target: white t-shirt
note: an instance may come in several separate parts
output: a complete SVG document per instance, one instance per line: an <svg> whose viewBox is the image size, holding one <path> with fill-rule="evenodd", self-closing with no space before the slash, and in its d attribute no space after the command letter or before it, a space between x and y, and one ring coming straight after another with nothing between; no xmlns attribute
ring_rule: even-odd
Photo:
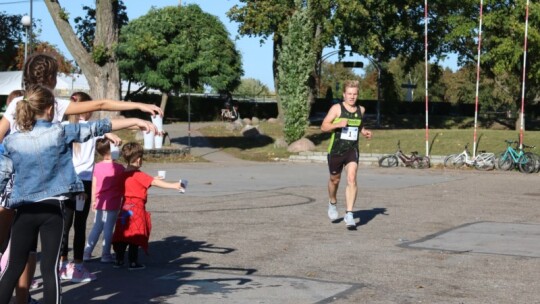
<svg viewBox="0 0 540 304"><path fill-rule="evenodd" d="M16 126L15 121L16 106L19 101L23 99L23 97L17 97L10 103L5 111L4 116L10 123L10 130L13 132L17 130ZM54 99L56 100L55 104L55 108L54 115L52 122L57 123L61 122L64 115L71 101L66 99Z"/></svg>
<svg viewBox="0 0 540 304"><path fill-rule="evenodd" d="M95 155L95 143L98 138L102 138L103 136L94 137L85 142L80 143L80 149L77 154L74 148L73 155L73 164L76 172L80 179L84 181L92 181L92 176L94 167ZM79 123L85 123L88 121L80 120ZM61 124L68 124L69 122L65 121Z"/></svg>

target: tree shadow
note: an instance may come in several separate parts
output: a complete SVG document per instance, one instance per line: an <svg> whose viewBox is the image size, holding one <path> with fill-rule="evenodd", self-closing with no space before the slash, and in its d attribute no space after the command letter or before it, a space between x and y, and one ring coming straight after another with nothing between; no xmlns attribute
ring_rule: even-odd
<svg viewBox="0 0 540 304"><path fill-rule="evenodd" d="M257 269L214 266L210 264L201 262L199 257L185 256L196 252L224 255L236 251L232 248L222 247L203 241L194 241L182 236L171 236L162 240L151 242L149 250L149 255L145 255L142 250L138 251L140 263L145 264L148 268L138 271L131 271L126 268L115 269L112 265L95 262L86 264L97 276L98 280L83 284L74 284L63 280L62 284L64 291L62 297L65 303L160 303L167 302L167 299L178 297L178 289L183 286L188 286L186 294L203 293L212 293L223 294L232 292L234 289L251 282L251 279L237 276L252 275ZM39 298L40 289L31 293ZM200 271L209 271L208 275L201 276Z"/></svg>
<svg viewBox="0 0 540 304"><path fill-rule="evenodd" d="M214 148L218 149L229 148L236 148L244 150L267 146L274 143L274 139L269 136L262 134L248 137L240 136L207 137L199 136L193 136L190 138L186 136L181 137L171 138L170 141L177 144L186 145L190 144L192 148Z"/></svg>

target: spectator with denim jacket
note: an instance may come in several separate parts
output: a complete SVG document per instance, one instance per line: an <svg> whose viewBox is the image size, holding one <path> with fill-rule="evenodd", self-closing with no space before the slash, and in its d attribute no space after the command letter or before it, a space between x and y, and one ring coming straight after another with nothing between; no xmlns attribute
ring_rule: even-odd
<svg viewBox="0 0 540 304"><path fill-rule="evenodd" d="M9 303L18 279L25 268L26 260L35 240L39 237L41 242L41 271L43 279L44 303L61 303L60 287L56 269L63 229L63 207L65 200L74 194L84 191L83 185L75 172L72 162L72 143L85 141L114 130L136 126L147 131L153 129L151 123L138 119L123 119L113 120L105 119L85 124L71 124L63 125L53 122L55 107L55 97L50 89L41 85L27 87L25 96L17 105L15 117L17 130L4 139L5 155L11 159L13 166L13 187L7 207L17 210L11 229L11 245L9 262L5 271L0 278L0 303Z"/></svg>

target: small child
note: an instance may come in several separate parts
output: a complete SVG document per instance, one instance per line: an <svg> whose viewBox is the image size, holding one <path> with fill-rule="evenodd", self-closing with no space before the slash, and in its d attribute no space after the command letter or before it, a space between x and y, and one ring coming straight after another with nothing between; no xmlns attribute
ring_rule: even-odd
<svg viewBox="0 0 540 304"><path fill-rule="evenodd" d="M147 191L152 186L156 186L162 188L175 189L180 191L184 190L183 186L178 182L168 182L164 181L159 177L153 177L141 171L144 149L139 143L131 142L123 146L121 152L122 156L128 164L124 175L125 179L124 188L124 200L122 208L118 216L112 242L116 257L115 268L121 268L124 264L124 258L125 252L128 247L129 270L138 270L145 269L144 265L138 263L138 246L142 247L147 253L148 249L148 243L151 227L150 213L146 211L145 206L147 202Z"/></svg>
<svg viewBox="0 0 540 304"><path fill-rule="evenodd" d="M84 251L83 260L90 260L92 252L97 243L102 232L103 232L103 244L102 249L101 262L106 263L111 263L115 261L111 253L111 244L113 231L117 216L122 204L122 200L124 193L124 167L113 160L111 153L111 146L112 142L104 138L96 140L96 151L104 158L100 163L95 164L92 179L92 193L91 198L92 206L96 213L95 214L94 224L88 238Z"/></svg>

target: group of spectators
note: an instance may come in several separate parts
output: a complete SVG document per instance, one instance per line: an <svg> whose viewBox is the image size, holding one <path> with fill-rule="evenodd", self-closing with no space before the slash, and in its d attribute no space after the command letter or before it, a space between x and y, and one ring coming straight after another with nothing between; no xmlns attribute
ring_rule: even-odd
<svg viewBox="0 0 540 304"><path fill-rule="evenodd" d="M148 188L152 186L180 190L184 190L180 182L166 182L160 177L153 177L141 171L144 150L138 142L125 143L120 151L127 167L116 163L111 154L111 146L120 145L122 140L111 131L129 128L156 133L157 129L151 122L133 118L91 120L92 111L114 111L139 110L154 115L164 115L159 107L142 103L107 100L93 100L87 94L80 92L73 94L69 100L56 99L53 93L56 83L58 64L54 57L38 53L29 57L25 64L23 74L24 90L15 92L8 98L10 102L0 122L0 140L3 144L0 158L0 251L2 258L0 281L0 303L9 303L15 290L17 303L37 303L29 294L37 261L38 240L40 244L40 263L43 286L44 303L61 303L61 289L60 280L70 280L75 283L92 281L96 278L83 264L92 258L92 252L102 232L105 244L102 248L101 262L110 263L117 268L124 267L124 251L128 250L128 270L138 270L146 268L138 260L138 247L147 250L151 224L149 214L145 209ZM86 241L86 221L91 209L95 211L94 228ZM73 260L69 262L69 231L73 228ZM93 163L96 150L102 159L98 164ZM116 254L111 254L111 245Z"/></svg>

